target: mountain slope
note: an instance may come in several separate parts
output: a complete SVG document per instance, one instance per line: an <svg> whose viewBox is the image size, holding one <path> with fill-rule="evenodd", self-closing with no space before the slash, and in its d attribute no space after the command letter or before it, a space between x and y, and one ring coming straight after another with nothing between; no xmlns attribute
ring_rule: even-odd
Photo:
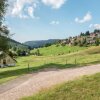
<svg viewBox="0 0 100 100"><path fill-rule="evenodd" d="M9 45L12 47L23 48L28 49L28 46L19 42L12 39L9 39Z"/></svg>
<svg viewBox="0 0 100 100"><path fill-rule="evenodd" d="M33 41L28 41L24 43L24 44L29 46L33 48L43 47L44 45L48 43L52 44L56 43L59 39L48 39L50 40L45 40Z"/></svg>

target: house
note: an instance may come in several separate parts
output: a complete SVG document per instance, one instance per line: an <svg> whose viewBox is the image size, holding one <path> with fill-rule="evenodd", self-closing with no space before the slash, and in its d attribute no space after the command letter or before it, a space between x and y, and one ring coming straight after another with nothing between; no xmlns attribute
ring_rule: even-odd
<svg viewBox="0 0 100 100"><path fill-rule="evenodd" d="M70 41L69 45L73 45L75 40L74 36Z"/></svg>
<svg viewBox="0 0 100 100"><path fill-rule="evenodd" d="M95 37L87 37L86 39L87 43L92 44L93 44L97 41L94 39L93 38Z"/></svg>
<svg viewBox="0 0 100 100"><path fill-rule="evenodd" d="M28 56L30 54L26 51L21 51L21 53L20 51L18 55L21 56Z"/></svg>
<svg viewBox="0 0 100 100"><path fill-rule="evenodd" d="M17 61L13 58L11 57L6 53L2 51L0 51L0 67L15 66Z"/></svg>
<svg viewBox="0 0 100 100"><path fill-rule="evenodd" d="M61 44L63 45L64 43L66 45L67 44L66 40L63 40Z"/></svg>
<svg viewBox="0 0 100 100"><path fill-rule="evenodd" d="M99 39L100 37L100 32L97 32L96 34Z"/></svg>
<svg viewBox="0 0 100 100"><path fill-rule="evenodd" d="M97 34L93 33L91 33L90 36L91 38L95 38Z"/></svg>

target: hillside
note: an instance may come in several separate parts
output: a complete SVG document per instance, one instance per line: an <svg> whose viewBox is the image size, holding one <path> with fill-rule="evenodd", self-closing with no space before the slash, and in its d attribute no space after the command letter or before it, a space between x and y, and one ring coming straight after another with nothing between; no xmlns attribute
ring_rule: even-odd
<svg viewBox="0 0 100 100"><path fill-rule="evenodd" d="M31 48L35 48L42 47L49 43L50 44L54 44L58 42L59 42L59 44L64 45L68 44L66 45L79 46L84 46L97 45L97 47L100 43L100 30L95 30L92 32L87 31L84 33L81 32L78 36L71 37L64 39L54 39L44 40L30 41L25 42L24 44L30 46Z"/></svg>
<svg viewBox="0 0 100 100"><path fill-rule="evenodd" d="M40 54L43 56L48 56L53 55L51 56L58 55L62 55L75 52L79 52L78 51L86 49L87 47L71 46L67 46L69 45L64 46L58 45L60 46L54 45L50 45L52 46L40 48L38 49ZM38 50L36 49L32 50L31 51L32 55L33 54Z"/></svg>
<svg viewBox="0 0 100 100"><path fill-rule="evenodd" d="M15 47L20 48L28 49L28 46L19 42L12 39L9 39L9 44L11 47Z"/></svg>
<svg viewBox="0 0 100 100"><path fill-rule="evenodd" d="M56 43L59 39L51 39L47 40L43 40L33 41L28 41L23 44L30 46L31 48L35 48L42 47L48 43L52 44Z"/></svg>
<svg viewBox="0 0 100 100"><path fill-rule="evenodd" d="M63 45L67 45L65 44L69 45L74 46L92 46L90 45L94 46L93 45L99 46L100 44L100 30L95 30L92 32L87 31L84 33L81 32L80 35L72 37L70 37L64 40L61 40L59 43Z"/></svg>

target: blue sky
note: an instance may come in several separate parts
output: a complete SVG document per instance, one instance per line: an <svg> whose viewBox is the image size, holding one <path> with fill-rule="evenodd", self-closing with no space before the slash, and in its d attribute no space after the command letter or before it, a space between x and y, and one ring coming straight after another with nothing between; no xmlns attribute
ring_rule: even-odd
<svg viewBox="0 0 100 100"><path fill-rule="evenodd" d="M38 40L55 39L66 38L70 36L74 36L79 34L80 32L84 32L88 30L92 31L94 29L100 29L100 0L9 0L9 8L6 16L6 20L5 22L9 27L9 28L11 31L11 33L15 33L15 34L12 38L18 41L23 42L33 40Z"/></svg>

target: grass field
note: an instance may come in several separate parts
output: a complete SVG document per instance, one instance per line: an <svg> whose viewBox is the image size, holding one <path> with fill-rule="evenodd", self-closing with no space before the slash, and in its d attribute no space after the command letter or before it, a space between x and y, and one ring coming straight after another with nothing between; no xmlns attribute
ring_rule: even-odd
<svg viewBox="0 0 100 100"><path fill-rule="evenodd" d="M98 47L92 47L88 49L83 49L85 50L80 49L80 51L76 52L74 52L62 55L48 56L33 56L21 57L17 58L18 63L17 63L16 67L1 68L0 71L0 84L1 84L8 81L16 78L22 75L26 74L30 72L32 72L45 68L54 68L52 67L61 68L70 68L81 67L87 65L95 64L100 63L100 46ZM30 67L29 71L28 69L28 64L29 62Z"/></svg>
<svg viewBox="0 0 100 100"><path fill-rule="evenodd" d="M86 77L88 76L86 76L78 80L68 82L63 84L59 86L56 86L51 89L47 90L45 90L39 91L41 92L35 95L30 97L24 98L21 100L100 100L100 73L90 76Z"/></svg>
<svg viewBox="0 0 100 100"><path fill-rule="evenodd" d="M86 49L87 47L71 46L63 46L59 45L61 46L52 45L52 46L41 48L39 50L41 55L46 56L51 56L58 55L62 55L70 53L75 52ZM36 48L35 50L32 50L31 53L32 53L36 52Z"/></svg>

